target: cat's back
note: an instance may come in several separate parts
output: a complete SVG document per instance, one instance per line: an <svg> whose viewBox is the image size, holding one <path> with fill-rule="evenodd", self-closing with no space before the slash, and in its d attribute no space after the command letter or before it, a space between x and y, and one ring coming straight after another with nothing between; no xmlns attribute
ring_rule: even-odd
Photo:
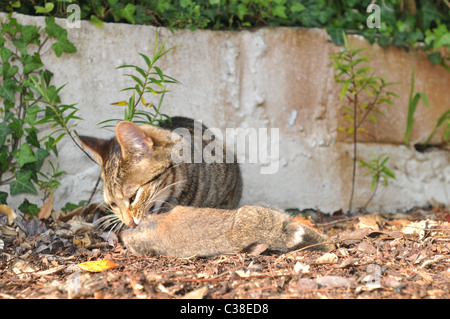
<svg viewBox="0 0 450 319"><path fill-rule="evenodd" d="M171 120L168 120L160 124L160 127L168 130L173 131L179 128L185 128L187 129L194 134L194 129L196 124L196 120L189 118L180 116L176 116L171 118ZM202 127L203 130L206 130L206 126L203 125L199 122L197 122L197 125L201 125L198 127Z"/></svg>
<svg viewBox="0 0 450 319"><path fill-rule="evenodd" d="M186 117L177 116L159 126L163 129L178 133L191 144L191 155L186 162L182 163L185 168L185 176L189 184L183 192L179 204L188 206L203 207L228 208L235 208L238 206L242 192L242 179L240 169L235 156L232 154L233 162L227 162L227 156L229 156L229 152L233 153L233 145L226 146L222 141L215 139L214 135L204 133L209 129L200 122ZM215 150L221 149L222 154L221 159L212 161L206 158L205 147L211 147L213 144Z"/></svg>

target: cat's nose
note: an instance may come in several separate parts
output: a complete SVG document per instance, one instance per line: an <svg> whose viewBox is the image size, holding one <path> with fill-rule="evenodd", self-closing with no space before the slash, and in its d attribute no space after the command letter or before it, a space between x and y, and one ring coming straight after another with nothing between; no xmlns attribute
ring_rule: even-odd
<svg viewBox="0 0 450 319"><path fill-rule="evenodd" d="M133 220L135 224L135 225L139 225L140 221L140 219L138 219L134 217L133 216Z"/></svg>
<svg viewBox="0 0 450 319"><path fill-rule="evenodd" d="M135 223L131 214L129 210L127 209L121 211L122 218L121 218L123 223L127 225L127 226L131 226L135 225Z"/></svg>

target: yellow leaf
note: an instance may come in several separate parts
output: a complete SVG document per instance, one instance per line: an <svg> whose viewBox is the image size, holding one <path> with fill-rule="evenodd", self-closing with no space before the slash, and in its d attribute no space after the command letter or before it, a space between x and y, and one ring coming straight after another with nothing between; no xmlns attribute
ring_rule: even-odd
<svg viewBox="0 0 450 319"><path fill-rule="evenodd" d="M10 225L11 225L16 217L17 217L13 209L12 210L9 206L2 204L4 205L0 205L0 211L7 215L7 224Z"/></svg>
<svg viewBox="0 0 450 319"><path fill-rule="evenodd" d="M336 254L332 253L325 253L325 254L318 258L316 258L318 259L314 262L318 264L327 263L335 263L338 261L338 257Z"/></svg>
<svg viewBox="0 0 450 319"><path fill-rule="evenodd" d="M38 219L47 219L51 214L52 210L53 198L53 194L51 194L49 200L41 206L41 207L37 215Z"/></svg>
<svg viewBox="0 0 450 319"><path fill-rule="evenodd" d="M144 106L147 107L151 107L154 105L151 103L147 103L143 97L141 97L141 101Z"/></svg>
<svg viewBox="0 0 450 319"><path fill-rule="evenodd" d="M111 105L118 106L126 106L128 103L125 101L121 101L117 102L111 103Z"/></svg>
<svg viewBox="0 0 450 319"><path fill-rule="evenodd" d="M78 248L85 247L89 246L91 243L90 239L87 233L86 232L84 238L80 239L74 239L73 242Z"/></svg>
<svg viewBox="0 0 450 319"><path fill-rule="evenodd" d="M84 270L91 272L100 272L116 267L120 266L113 261L109 260L98 260L96 261L90 261L78 264L79 267Z"/></svg>

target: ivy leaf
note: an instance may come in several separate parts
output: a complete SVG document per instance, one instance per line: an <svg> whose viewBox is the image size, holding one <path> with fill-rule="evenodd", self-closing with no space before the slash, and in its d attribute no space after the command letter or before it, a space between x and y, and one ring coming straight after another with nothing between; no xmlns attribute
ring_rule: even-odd
<svg viewBox="0 0 450 319"><path fill-rule="evenodd" d="M40 144L37 135L37 129L34 127L30 128L25 128L26 133L27 131L26 142L35 147L39 148L40 146Z"/></svg>
<svg viewBox="0 0 450 319"><path fill-rule="evenodd" d="M3 72L4 79L11 79L18 71L18 66L16 65L11 66L8 62L6 62L3 64L3 68L1 68L0 67L0 71L2 69L2 74ZM19 87L17 85L17 91L19 91Z"/></svg>
<svg viewBox="0 0 450 319"><path fill-rule="evenodd" d="M277 16L281 18L287 18L287 16L285 12L286 8L284 5L277 5L273 10L273 12L272 12L274 16Z"/></svg>
<svg viewBox="0 0 450 319"><path fill-rule="evenodd" d="M248 10L246 6L244 4L240 3L237 7L237 9L236 14L241 21L243 20L245 15L248 14Z"/></svg>
<svg viewBox="0 0 450 319"><path fill-rule="evenodd" d="M36 204L31 203L26 199L24 199L24 200L20 206L17 208L22 212L32 216L37 216L38 213L40 209L39 208Z"/></svg>
<svg viewBox="0 0 450 319"><path fill-rule="evenodd" d="M9 169L9 165L8 160L10 154L9 150L7 146L2 146L0 149L0 172L4 172L8 170Z"/></svg>
<svg viewBox="0 0 450 319"><path fill-rule="evenodd" d="M22 193L29 193L37 195L38 192L31 181L31 177L32 173L31 171L24 170L26 171L17 171L15 175L16 179L16 180L10 183L10 194L12 195L16 195Z"/></svg>
<svg viewBox="0 0 450 319"><path fill-rule="evenodd" d="M12 51L7 48L3 47L1 48L0 49L0 56L2 60L2 62L6 62L11 56L12 55Z"/></svg>
<svg viewBox="0 0 450 319"><path fill-rule="evenodd" d="M89 21L91 23L100 28L103 28L103 21L98 18L97 16L93 15L91 15L91 17Z"/></svg>
<svg viewBox="0 0 450 319"><path fill-rule="evenodd" d="M0 122L0 147L2 147L8 134L12 131L11 130L8 126L6 122L2 122L1 124Z"/></svg>
<svg viewBox="0 0 450 319"><path fill-rule="evenodd" d="M334 44L339 45L343 45L344 43L344 29L335 27L333 26L329 26L327 27L326 28L327 32L330 36Z"/></svg>
<svg viewBox="0 0 450 319"><path fill-rule="evenodd" d="M65 34L67 37L67 31L63 28L56 24L55 19L54 17L47 17L45 18L46 26L45 31L50 35L58 39L61 37L63 37Z"/></svg>
<svg viewBox="0 0 450 319"><path fill-rule="evenodd" d="M304 5L299 2L293 2L291 8L291 12L295 13L300 12L306 9L306 7Z"/></svg>
<svg viewBox="0 0 450 319"><path fill-rule="evenodd" d="M0 191L0 204L7 204L6 199L8 195L8 193L6 192Z"/></svg>
<svg viewBox="0 0 450 319"><path fill-rule="evenodd" d="M186 8L192 4L192 1L190 0L180 0L180 5L182 8Z"/></svg>
<svg viewBox="0 0 450 319"><path fill-rule="evenodd" d="M24 64L24 68L23 72L26 74L28 74L37 69L43 66L44 66L41 60L40 56L37 52L33 55L27 55L20 59L23 64Z"/></svg>
<svg viewBox="0 0 450 319"><path fill-rule="evenodd" d="M16 38L18 39L13 39L13 43L19 50L22 56L25 56L29 54L27 50L26 51L27 43L21 38Z"/></svg>
<svg viewBox="0 0 450 319"><path fill-rule="evenodd" d="M130 23L135 24L134 14L135 12L136 6L132 4L128 3L125 8L121 10L121 13L122 17L129 21Z"/></svg>
<svg viewBox="0 0 450 319"><path fill-rule="evenodd" d="M444 46L449 46L450 48L450 32L448 33L446 33L439 37L434 43L434 44L433 48L436 50Z"/></svg>
<svg viewBox="0 0 450 319"><path fill-rule="evenodd" d="M21 32L23 41L27 43L31 43L32 42L36 43L36 41L40 36L38 32L37 31L37 27L32 25L25 25L27 26L23 26Z"/></svg>
<svg viewBox="0 0 450 319"><path fill-rule="evenodd" d="M11 7L14 8L20 8L21 6L20 0L18 0L16 1L10 2Z"/></svg>
<svg viewBox="0 0 450 319"><path fill-rule="evenodd" d="M46 17L45 22L46 20L46 26L45 30L49 35L54 37L57 41L50 47L54 50L55 54L59 57L63 52L72 53L77 51L75 46L67 39L67 32L68 31L56 24L54 17Z"/></svg>
<svg viewBox="0 0 450 319"><path fill-rule="evenodd" d="M433 65L440 63L441 59L441 53L439 52L435 52L430 54L429 53L428 58Z"/></svg>
<svg viewBox="0 0 450 319"><path fill-rule="evenodd" d="M434 3L428 1L424 1L421 8L420 13L418 11L419 19L420 17L421 27L424 29L429 29L431 24L436 21L437 18L445 20L446 18L445 14L441 13L438 9Z"/></svg>
<svg viewBox="0 0 450 319"><path fill-rule="evenodd" d="M25 164L34 162L38 161L33 151L30 146L26 143L25 143L21 145L19 150L17 154L17 161L19 165L19 167L23 167Z"/></svg>
<svg viewBox="0 0 450 319"><path fill-rule="evenodd" d="M0 96L4 98L5 100L13 102L15 101L15 92L18 91L18 86L16 85L16 81L12 79L6 79L3 84L3 86L0 86Z"/></svg>
<svg viewBox="0 0 450 319"><path fill-rule="evenodd" d="M76 47L69 41L66 39L61 39L54 43L51 48L54 50L55 54L59 57L64 52L69 53L73 53L77 51Z"/></svg>
<svg viewBox="0 0 450 319"><path fill-rule="evenodd" d="M35 164L36 166L36 171L38 171L41 169L45 159L49 156L50 156L50 154L47 150L40 148L36 151L36 156L37 160Z"/></svg>

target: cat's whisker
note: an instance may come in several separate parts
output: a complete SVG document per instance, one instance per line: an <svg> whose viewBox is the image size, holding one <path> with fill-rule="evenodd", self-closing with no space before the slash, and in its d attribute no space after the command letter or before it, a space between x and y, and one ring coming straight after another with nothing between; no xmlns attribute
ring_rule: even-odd
<svg viewBox="0 0 450 319"><path fill-rule="evenodd" d="M118 221L113 225L108 234L108 235L112 232L114 232L114 229L118 226L119 226L116 230L116 232L120 232L120 231L124 224L119 218Z"/></svg>
<svg viewBox="0 0 450 319"><path fill-rule="evenodd" d="M99 208L105 209L107 210L111 210L111 208L109 204L103 201L103 202L99 204Z"/></svg>
<svg viewBox="0 0 450 319"><path fill-rule="evenodd" d="M175 186L179 184L184 183L187 181L185 180L181 180L176 182L175 182L165 186L165 187L160 190L156 192L154 196L156 196L163 191L170 187ZM158 186L159 188L159 185Z"/></svg>
<svg viewBox="0 0 450 319"><path fill-rule="evenodd" d="M110 209L109 205L104 202L103 202L99 204L99 208L102 207L100 208Z"/></svg>
<svg viewBox="0 0 450 319"><path fill-rule="evenodd" d="M93 223L96 228L105 230L109 228L109 227L113 227L110 229L114 229L118 224L122 223L120 219L117 215L107 215L102 217L101 217L98 219Z"/></svg>
<svg viewBox="0 0 450 319"><path fill-rule="evenodd" d="M112 226L117 224L119 222L114 220L115 221L108 221L104 223L103 224L98 226L97 228L104 230L108 230L107 229L112 227Z"/></svg>
<svg viewBox="0 0 450 319"><path fill-rule="evenodd" d="M98 227L106 223L110 222L110 218L111 219L115 217L112 215L105 215L95 220L93 223L95 227Z"/></svg>
<svg viewBox="0 0 450 319"><path fill-rule="evenodd" d="M149 207L152 208L153 208L155 203L160 203L167 204L171 209L177 205L174 205L166 201L162 200L156 200L152 202L152 206ZM155 209L157 208L148 210L148 213L158 213L159 211L159 209Z"/></svg>
<svg viewBox="0 0 450 319"><path fill-rule="evenodd" d="M185 180L180 180L182 181L178 181L165 186L165 187L159 190L157 188L157 191L152 195L151 199L155 198L156 197L161 193L167 189L169 188L185 182L187 181ZM160 186L159 184L158 187Z"/></svg>
<svg viewBox="0 0 450 319"><path fill-rule="evenodd" d="M147 200L144 206L148 209L155 205L155 203L166 203L171 206L173 206L172 205L165 201L161 199L158 199L158 196L163 192L169 188L177 185L178 184L186 182L186 180L181 180L167 185L161 189L158 189L160 185L158 185L156 190L154 194ZM158 210L157 208L156 211Z"/></svg>

